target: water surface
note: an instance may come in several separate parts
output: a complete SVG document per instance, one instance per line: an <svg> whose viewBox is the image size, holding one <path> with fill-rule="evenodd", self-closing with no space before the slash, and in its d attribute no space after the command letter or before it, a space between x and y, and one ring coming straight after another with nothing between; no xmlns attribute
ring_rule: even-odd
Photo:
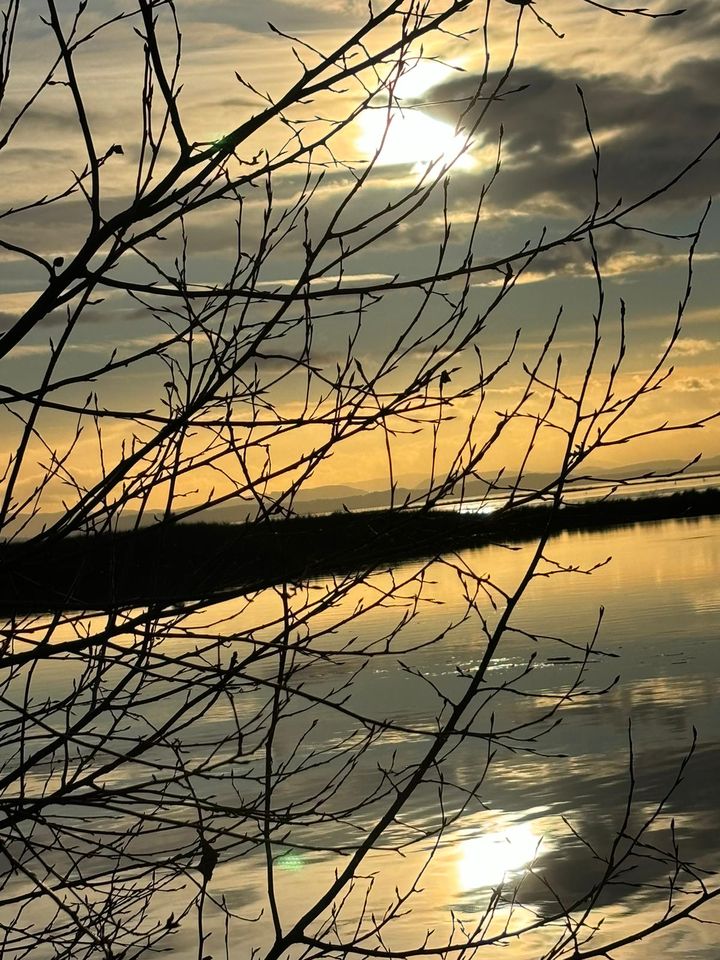
<svg viewBox="0 0 720 960"><path fill-rule="evenodd" d="M487 936L533 924L539 928L509 941L504 957L541 957L563 933L563 924L546 922L593 889L603 875L608 857L624 858L630 838L643 829L643 846L593 898L585 934L604 921L592 944L604 943L660 919L668 908L668 880L676 887L673 910L683 903L680 892L720 866L720 718L717 707L720 681L720 518L640 524L595 533L566 533L553 538L506 631L465 720L472 737L448 739L429 774L369 853L333 927L313 929L327 939L364 928L407 893L387 925L384 942L395 952L460 941L476 927ZM269 835L279 919L284 930L319 899L423 756L434 732L471 682L508 595L516 589L534 548L495 546L461 552L428 565L413 563L353 581L322 581L286 593L275 589L196 613L168 632L161 655L205 667L215 657L219 668L285 633L297 646L286 664L280 717L273 734L273 809L287 814ZM267 733L278 670L277 645L252 664L241 685L206 704L153 755L165 762L180 749L188 766L212 755L214 774L193 777L193 789L216 810L207 825L220 856L209 889L234 915L227 928L231 955L248 956L271 937L263 824L231 815L262 795L265 751L256 749ZM164 858L174 849L191 850L198 830L186 791L155 825L149 820L139 836L144 858ZM715 958L718 928L692 923L671 927L653 948L666 956ZM132 737L161 724L193 686L180 693L168 678L112 737ZM90 810L63 808L57 819L130 831L140 808L99 802ZM78 676L72 662L42 665L34 676L35 690L46 697L59 697ZM193 898L192 869L150 908L158 921ZM167 943L175 957L198 955L191 921ZM223 956L224 922L209 900L206 907L213 956ZM59 775L52 763L27 777L24 790L48 791ZM141 766L126 763L106 779L106 786L123 788L145 774ZM647 956L645 942L629 947L627 957ZM626 837L613 848L619 829Z"/></svg>
<svg viewBox="0 0 720 960"><path fill-rule="evenodd" d="M492 664L483 690L496 693L477 717L475 729L501 728L538 721L563 693L569 699L548 722L518 731L517 752L498 749L490 764L483 741L465 742L443 758L446 816L466 805L460 818L444 829L440 841L419 839L399 853L380 850L372 854L363 872L376 874L373 893L377 905L391 901L395 885L409 884L429 858L410 912L395 923L390 945L405 949L422 944L429 928L436 943L447 933L452 916L468 925L484 915L493 888L504 881L516 904L515 923L552 914L587 891L600 876L617 831L623 824L633 778L629 834L649 822L643 842L668 851L677 841L682 859L712 871L720 866L720 718L717 707L720 682L720 587L720 520L711 518L637 525L604 532L562 534L552 541L547 555L553 563L576 566L579 572L561 573L549 562L528 589ZM421 728L443 713L443 697L458 698L486 648L480 615L490 630L499 613L484 595L468 616L466 571L489 574L496 585L511 592L533 548L515 550L497 547L466 551L428 569L424 594L430 602L393 639L394 648L410 650L373 661L348 687L346 705L359 713ZM645 857L628 862L627 883L616 882L597 897L592 922L605 918L604 937L621 936L664 915L668 865ZM282 913L288 922L318 896L342 860L289 848L279 862L277 882ZM355 769L349 790L369 792L379 784L378 766L389 769L422 754L423 740L389 733L374 744ZM420 790L380 843L391 846L438 827L437 782ZM716 957L716 927L691 924L671 928L656 947L676 956ZM250 854L241 867L225 864L217 881L259 907L264 899L249 892L264 889L263 860ZM391 633L411 601L371 611L345 631L365 642ZM357 665L317 665L308 682L326 693ZM539 956L553 939L540 932L511 945L504 955ZM350 732L321 722L304 747L341 741ZM359 839L328 828L323 838L338 845ZM597 646L578 681L585 646L594 638ZM418 567L410 564L393 571L396 581L411 577ZM698 744L679 784L675 784L695 738ZM627 956L645 956L645 942L627 949ZM498 908L496 920L504 924L508 910ZM501 609L500 596L488 586L489 593ZM287 748L296 741L286 730Z"/></svg>

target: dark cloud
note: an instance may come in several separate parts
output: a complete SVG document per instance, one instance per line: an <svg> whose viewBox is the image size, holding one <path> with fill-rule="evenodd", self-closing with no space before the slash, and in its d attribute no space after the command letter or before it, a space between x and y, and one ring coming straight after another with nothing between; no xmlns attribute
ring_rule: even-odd
<svg viewBox="0 0 720 960"><path fill-rule="evenodd" d="M690 41L708 41L720 36L720 8L715 0L686 0L680 5L685 8L683 15L677 18L667 18L655 21L654 29L669 32L670 30L683 35L683 39ZM678 4L670 0L666 0L665 9L669 11L678 8Z"/></svg>
<svg viewBox="0 0 720 960"><path fill-rule="evenodd" d="M50 97L46 96L45 100L41 99L35 102L30 110L25 113L21 125L26 128L30 127L33 134L43 138L49 135L66 134L72 129L72 125L77 123L77 115L73 110L71 104L57 97ZM26 101L16 99L4 100L3 111L6 121L2 128L4 133L10 118L15 118L26 105Z"/></svg>
<svg viewBox="0 0 720 960"><path fill-rule="evenodd" d="M82 325L112 322L130 323L148 319L150 315L148 310L142 306L126 307L121 307L111 301L104 304L83 310L81 320ZM64 326L67 321L67 312L63 310L57 310L49 313L40 320L38 326L43 327L53 327ZM10 329L17 321L20 314L7 311L0 311L0 333Z"/></svg>
<svg viewBox="0 0 720 960"><path fill-rule="evenodd" d="M593 200L592 158L589 152L582 106L576 87L578 79L584 92L593 131L602 147L600 198L606 207L621 198L626 202L636 200L670 180L706 144L720 127L720 60L691 60L675 65L658 82L628 76L578 76L537 67L516 71L512 78L512 90L527 84L527 89L509 95L491 106L481 128L492 141L502 122L505 131L503 169L491 194L494 203L517 209L543 196L576 211L587 211ZM670 191L665 199L673 202L704 199L720 186L716 151ZM458 99L472 94L478 79L465 75L434 89L428 97L434 101ZM477 192L477 175L458 173L453 176L455 187L466 193ZM453 119L454 106L441 104L426 108L444 120ZM491 90L499 78L492 76L485 90Z"/></svg>
<svg viewBox="0 0 720 960"><path fill-rule="evenodd" d="M599 265L604 276L623 275L645 271L667 269L687 262L687 251L683 242L682 246L653 236L633 233L616 228L606 228L594 238ZM591 251L587 240L558 246L544 253L535 259L529 268L532 275L546 277L556 276L577 277L593 275Z"/></svg>

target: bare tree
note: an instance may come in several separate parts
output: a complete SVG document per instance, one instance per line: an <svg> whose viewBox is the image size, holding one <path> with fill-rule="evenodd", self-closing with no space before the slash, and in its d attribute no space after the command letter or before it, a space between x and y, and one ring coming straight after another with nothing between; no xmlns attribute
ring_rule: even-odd
<svg viewBox="0 0 720 960"><path fill-rule="evenodd" d="M197 140L183 102L182 3L150 0L107 14L83 2L69 9L47 0L42 37L53 49L33 86L12 84L22 47L23 7L15 0L3 12L0 149L9 151L47 103L71 105L78 141L71 161L50 184L2 211L5 253L36 270L41 289L0 337L3 415L14 440L4 472L0 527L33 558L55 549L72 534L104 534L153 522L170 536L178 523L230 503L249 524L293 515L298 494L341 450L384 450L390 508L427 510L482 481L486 494L503 493L502 513L541 500L551 505L542 532L508 581L453 553L385 572L360 559L354 569L317 582L281 577L273 589L238 588L131 604L120 596L101 611L80 609L70 589L64 608L48 615L13 615L2 628L2 954L11 957L141 957L166 948L198 957L227 955L392 957L459 956L518 941L542 957L603 957L690 917L718 891L678 849L672 824L660 840L668 798L685 773L684 764L651 809L637 802L631 737L627 804L611 844L600 851L587 837L587 884L571 897L531 862L518 881L494 883L472 928L450 918L447 930L418 935L406 925L449 837L479 808L501 755L543 756L545 739L567 707L592 693L587 672L600 651L600 618L585 640L522 631L516 611L536 579L579 569L554 557L549 537L568 484L594 478L597 453L644 437L703 427L715 414L679 423L652 419L652 401L668 377L691 291L695 253L707 211L692 232L663 235L687 246L687 277L668 339L639 378L627 365L626 305L608 306L599 240L608 230L647 231L632 220L689 175L718 142L715 134L666 179L626 203L603 200L600 149L582 92L576 108L585 125L594 191L578 224L483 256L485 211L503 174L503 131L497 111L525 93L515 79L527 23L559 35L553 12L525 0L405 0L364 7L344 41L327 51L272 27L297 65L295 81L283 93L264 93L239 73L247 116L212 140ZM488 362L482 339L520 284L546 256L582 248L596 291L581 371L562 356L560 309L531 357L508 332L504 354ZM436 63L438 39L477 45L478 83L452 103L456 127L449 148L411 170L389 194L379 190L384 150L402 115L427 105L401 95L403 78L424 62ZM90 51L116 37L137 64L138 130L112 132L94 89ZM494 685L491 671L501 646L514 638L571 651L577 670L551 694L535 687L534 652L516 676ZM617 937L602 932L604 896L632 870L639 886L662 886L666 901L653 920ZM431 209L438 231L435 261L414 271L367 271L369 254L389 251ZM83 325L101 311L140 311L147 335L94 354L72 352ZM477 659L448 685L437 683L412 661L470 624L477 632ZM376 669L404 670L426 706L420 722L362 695ZM478 175L475 207L460 231L453 223L452 172L481 137L494 158ZM300 909L284 900L284 870L298 857L331 863ZM425 450L428 482L420 494L400 495L396 451L402 442ZM194 265L209 228L231 239L234 253L226 275L211 277ZM450 622L425 621L440 576L458 593L463 611ZM382 117L369 161L349 156L348 132L367 115ZM219 866L264 879L248 903L234 902L218 879ZM676 14L577 0L591 22L610 13L657 20ZM553 479L535 484L530 469L538 449L554 453ZM41 222L73 223L70 254L52 232L37 238ZM12 359L37 356L36 381L15 383ZM152 405L134 406L134 377L155 385ZM494 386L520 382L505 410L494 410ZM411 865L399 884L387 878L393 853ZM521 444L507 475L486 465ZM500 68L491 43L501 29L505 50ZM472 757L471 777L458 775L460 757Z"/></svg>

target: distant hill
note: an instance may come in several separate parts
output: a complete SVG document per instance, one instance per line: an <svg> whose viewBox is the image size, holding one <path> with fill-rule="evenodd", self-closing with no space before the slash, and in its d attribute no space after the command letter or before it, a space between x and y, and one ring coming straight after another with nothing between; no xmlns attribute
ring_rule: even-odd
<svg viewBox="0 0 720 960"><path fill-rule="evenodd" d="M301 489L293 497L293 512L300 515L327 514L342 510L357 511L384 509L390 506L390 495L386 480L378 479L357 484L331 484ZM590 471L582 471L594 481L610 483L628 478L659 479L682 470L687 461L673 460L634 463L620 467L595 467ZM252 513L249 505L236 503L210 508L192 519L215 523L237 523L246 520ZM401 476L402 485L395 489L394 504L399 506L409 501L419 503L427 492L428 480L422 480L420 473ZM720 454L703 459L684 470L681 476L688 478L716 475L720 486ZM540 490L552 484L556 478L556 473L528 473L523 479L522 490ZM481 499L489 494L490 484L480 479L470 479L464 485L464 500ZM60 518L60 513L34 518L24 531L23 537L33 536ZM136 514L127 512L118 525L118 530L128 530L135 526ZM502 496L502 490L512 487L516 478L512 475L503 478L503 488L497 491L497 496ZM586 488L591 485L581 474L577 487ZM143 526L152 524L156 518L150 512L143 522ZM282 493L276 492L269 497L279 498ZM375 484L374 489L368 489L368 484Z"/></svg>

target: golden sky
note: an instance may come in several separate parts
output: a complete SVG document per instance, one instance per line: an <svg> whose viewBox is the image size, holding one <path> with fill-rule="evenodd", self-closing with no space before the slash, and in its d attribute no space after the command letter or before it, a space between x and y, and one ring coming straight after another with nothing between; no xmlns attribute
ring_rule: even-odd
<svg viewBox="0 0 720 960"><path fill-rule="evenodd" d="M441 186L392 230L363 247L363 227L350 234L359 244L340 272L329 244L315 289L381 283L432 275L446 225L451 224L443 268L463 263L470 243L474 264L503 259L575 229L594 207L593 154L576 85L581 86L600 156L599 209L631 204L666 183L712 139L720 125L720 12L710 0L689 0L686 15L661 19L613 15L584 0L537 0L530 10L504 0L475 1L453 22L455 34L433 35L410 51L390 115L380 99L332 139L333 151L315 150L311 174L326 173L307 205L311 243L346 202L358 174L377 152L373 173L338 217L341 228L359 224L448 165L447 194ZM452 336L443 333L463 285L451 283L413 327L418 292L391 293L366 308L358 335L356 296L316 300L305 369L286 378L281 375L302 351L308 327L301 302L283 318L282 334L240 370L238 417L262 422L262 405L270 398L286 418L333 406L324 385L346 357L349 336L364 375L390 393L430 368L448 358L445 391L457 394L436 436L431 414L420 433L403 432L389 439L396 477L428 473L435 439L440 467L450 463L478 407L473 380L502 362L518 329L521 335L512 361L489 385L472 439L480 447L503 412L513 408L559 309L563 313L542 376L562 357L561 388L572 395L588 362L599 298L587 238L512 263L524 270L478 332L462 338L498 295L506 269L474 273ZM276 100L297 80L306 64L342 43L368 15L365 2L176 0L183 45L177 102L190 144L211 145L261 109L264 95ZM671 189L621 222L596 232L595 242L604 284L601 347L590 393L602 396L617 348L621 299L626 305L627 352L616 390L636 388L667 345L687 283L687 240L670 240L663 233L692 234L718 181L718 151L712 151ZM68 444L78 419L72 408L85 402L90 377L99 409L165 414L168 378L188 367L188 341L181 336L167 347L165 363L152 357L97 377L105 362L135 355L180 332L194 306L154 294L140 298L108 286L97 288L76 325L53 375L55 408L42 412L21 481L28 490L41 477L50 449ZM32 99L58 54L44 2L22 4L1 118L3 211L67 189L86 162L86 148L63 69ZM78 22L78 37L117 17L76 49L74 64L98 155L108 155L100 171L102 217L108 218L131 203L141 157L143 54L136 9L110 0L91 0ZM720 222L712 209L696 249L691 297L662 391L651 390L627 420L630 432L707 416L718 404L718 270ZM48 273L16 246L71 262L88 230L89 205L77 188L60 201L3 216L0 238L14 246L0 251L0 324L7 330L44 289ZM186 218L187 280L193 286L227 284L239 243L245 266L257 261L257 245L269 198L260 181L242 187L242 229L238 240L238 202L226 199L200 207ZM378 430L340 444L309 482L361 484L386 475L388 436ZM35 327L1 362L0 383L23 392L41 383L51 340L58 342L67 321L57 310ZM720 436L712 423L702 430L602 450L600 464L719 454ZM163 280L146 256L171 276L184 247L176 223L124 255L109 276L133 283ZM78 485L91 484L130 440L129 424L107 416L102 422L103 465L95 426L87 421L69 462ZM364 90L354 78L291 109L287 118L315 136L350 113ZM302 266L303 218L263 262L256 290L290 291ZM256 150L280 159L293 145L290 126L275 121L241 146L229 172L249 172ZM274 175L271 219L279 228L299 196L307 167L281 164ZM329 426L298 429L268 442L277 466L326 442ZM532 421L519 421L482 462L487 471L518 465ZM174 61L172 21L168 5L158 5L159 35L168 70ZM227 481L206 471L180 483L190 501ZM23 426L5 409L0 448L6 461L17 447ZM537 445L531 467L552 470L559 447L550 431ZM273 303L256 303L243 319L244 331L268 322ZM484 75L483 91L501 89L497 102L468 104ZM512 75L502 83L520 15L520 39ZM154 172L156 183L173 160L170 137ZM70 36L75 5L61 4L62 29ZM523 409L536 415L546 402L539 387ZM396 363L382 367L399 336L409 328ZM392 19L371 42L388 42L398 31ZM65 495L55 483L44 502L52 510ZM261 439L247 462L263 473ZM655 14L674 9L666 0L647 0ZM501 123L503 130L500 171L494 175ZM145 438L156 428L148 421L135 430ZM481 216L474 233L475 209L485 189ZM278 35L267 22L307 44ZM189 435L186 450L203 443ZM16 126L13 118L32 101Z"/></svg>

